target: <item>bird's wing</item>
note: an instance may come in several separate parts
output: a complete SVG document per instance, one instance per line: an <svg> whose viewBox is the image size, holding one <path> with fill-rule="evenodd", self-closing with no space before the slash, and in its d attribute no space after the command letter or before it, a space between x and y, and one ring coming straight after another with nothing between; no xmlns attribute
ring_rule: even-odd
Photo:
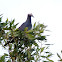
<svg viewBox="0 0 62 62"><path fill-rule="evenodd" d="M22 24L19 28L19 30L23 30L22 31L24 30L26 26L26 22Z"/></svg>

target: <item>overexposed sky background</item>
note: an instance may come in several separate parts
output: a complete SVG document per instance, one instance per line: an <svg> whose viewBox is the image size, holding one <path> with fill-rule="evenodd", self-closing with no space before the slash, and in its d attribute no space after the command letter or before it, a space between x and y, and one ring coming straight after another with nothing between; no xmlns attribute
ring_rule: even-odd
<svg viewBox="0 0 62 62"><path fill-rule="evenodd" d="M62 48L61 49L62 45L62 0L0 0L0 14L3 14L3 21L4 21L8 18L10 21L15 18L15 22L20 24L17 26L20 26L25 20L26 22L26 18L28 13L32 13L34 16L34 18L32 18L32 24L34 24L36 22L44 23L44 24L49 26L46 28L52 32L47 33L51 36L47 37L48 38L48 42L51 43L55 44L54 45L50 47L50 49L53 53L57 54L55 53L59 52L60 52L60 51ZM5 50L1 48L3 47L0 47L0 51L1 49L0 54L1 55L5 52L7 51L3 51ZM54 56L55 58L53 59L57 62L56 59L57 61L57 59L56 55Z"/></svg>

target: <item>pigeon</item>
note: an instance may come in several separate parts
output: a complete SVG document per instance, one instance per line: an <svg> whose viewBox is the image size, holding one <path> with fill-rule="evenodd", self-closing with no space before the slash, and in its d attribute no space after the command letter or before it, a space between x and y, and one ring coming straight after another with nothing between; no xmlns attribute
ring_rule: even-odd
<svg viewBox="0 0 62 62"><path fill-rule="evenodd" d="M31 21L31 17L35 17L31 14L28 14L27 19L18 29L21 31L25 31L24 30L27 26L28 29L26 30L30 30L32 27ZM10 43L12 43L14 42L14 39L10 38L13 40L11 42L9 41L3 46L5 46Z"/></svg>
<svg viewBox="0 0 62 62"><path fill-rule="evenodd" d="M26 22L23 23L19 28L19 30L24 31L25 28L28 27L27 31L28 29L29 31L32 27L31 21L31 17L35 17L31 14L28 14Z"/></svg>

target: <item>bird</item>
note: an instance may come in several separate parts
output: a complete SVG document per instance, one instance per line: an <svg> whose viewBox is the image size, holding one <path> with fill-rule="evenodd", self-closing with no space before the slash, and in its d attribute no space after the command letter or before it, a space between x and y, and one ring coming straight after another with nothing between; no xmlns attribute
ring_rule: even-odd
<svg viewBox="0 0 62 62"><path fill-rule="evenodd" d="M18 28L20 31L24 31L24 30L27 26L28 29L26 30L30 30L32 27L31 21L31 17L35 17L31 14L33 13L31 13L27 15L27 18L25 22ZM13 40L11 36L12 41L8 41L4 46L5 46L10 43L13 43L14 42L14 38Z"/></svg>
<svg viewBox="0 0 62 62"><path fill-rule="evenodd" d="M31 17L35 17L31 14L33 13L29 14L28 13L27 19L19 28L19 30L24 31L25 28L28 27L27 31L28 29L29 31L32 27L31 21Z"/></svg>

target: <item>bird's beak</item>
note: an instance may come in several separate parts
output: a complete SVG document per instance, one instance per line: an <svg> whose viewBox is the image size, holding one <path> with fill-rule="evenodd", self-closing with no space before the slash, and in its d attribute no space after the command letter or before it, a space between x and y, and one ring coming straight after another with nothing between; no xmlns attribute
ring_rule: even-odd
<svg viewBox="0 0 62 62"><path fill-rule="evenodd" d="M33 14L32 17L34 17Z"/></svg>
<svg viewBox="0 0 62 62"><path fill-rule="evenodd" d="M28 16L34 17L32 13L31 13L27 15L30 15Z"/></svg>

